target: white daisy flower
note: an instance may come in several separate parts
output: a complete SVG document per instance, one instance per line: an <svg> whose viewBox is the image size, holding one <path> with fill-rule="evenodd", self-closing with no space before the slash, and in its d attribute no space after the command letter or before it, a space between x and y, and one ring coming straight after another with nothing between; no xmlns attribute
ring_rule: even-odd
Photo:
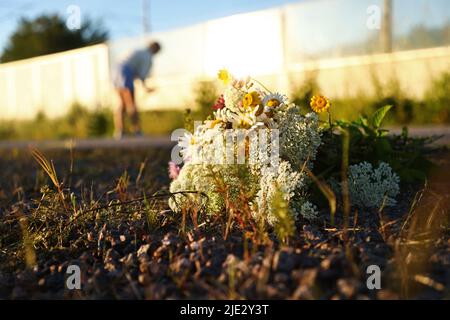
<svg viewBox="0 0 450 320"><path fill-rule="evenodd" d="M225 107L227 108L220 109L214 112L214 117L219 120L226 123L227 122L231 122L231 121L236 115L237 114L229 109L230 108Z"/></svg>
<svg viewBox="0 0 450 320"><path fill-rule="evenodd" d="M279 93L270 93L266 95L265 95L263 99L262 103L264 107L264 112L268 113L272 111L276 108L287 103L287 96Z"/></svg>
<svg viewBox="0 0 450 320"><path fill-rule="evenodd" d="M264 123L260 122L256 122L253 126L248 129L248 133L250 133L254 131L258 131L260 129L266 129L266 125Z"/></svg>
<svg viewBox="0 0 450 320"><path fill-rule="evenodd" d="M263 113L258 116L257 117L257 121L264 124L267 128L271 129L275 129L277 128L277 124L274 120L274 119L270 117L265 113Z"/></svg>
<svg viewBox="0 0 450 320"><path fill-rule="evenodd" d="M188 132L183 135L183 136L179 138L178 144L181 148L180 153L183 158L184 161L186 162L190 161L198 150L199 148L196 137L192 134Z"/></svg>
<svg viewBox="0 0 450 320"><path fill-rule="evenodd" d="M203 135L203 139L204 143L209 143L213 141L214 139L222 133L222 130L218 127L214 127L216 128L209 128L204 131Z"/></svg>
<svg viewBox="0 0 450 320"><path fill-rule="evenodd" d="M231 120L232 126L234 129L239 128L251 128L257 122L256 118L256 114L257 108L256 108L249 112L239 112L233 115Z"/></svg>

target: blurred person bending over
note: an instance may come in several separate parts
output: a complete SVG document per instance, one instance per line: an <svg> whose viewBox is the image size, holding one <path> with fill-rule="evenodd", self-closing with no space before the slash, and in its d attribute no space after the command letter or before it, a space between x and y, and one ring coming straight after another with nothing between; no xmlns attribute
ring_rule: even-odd
<svg viewBox="0 0 450 320"><path fill-rule="evenodd" d="M142 135L138 112L136 106L135 97L134 80L139 78L148 93L154 90L145 86L145 80L148 76L151 70L153 62L153 56L159 52L161 48L160 44L157 42L151 42L147 48L134 51L129 57L119 64L119 69L115 81L115 86L120 98L120 105L115 114L115 138L119 139L123 137L124 125L124 116L126 112L130 115L133 133L136 135Z"/></svg>

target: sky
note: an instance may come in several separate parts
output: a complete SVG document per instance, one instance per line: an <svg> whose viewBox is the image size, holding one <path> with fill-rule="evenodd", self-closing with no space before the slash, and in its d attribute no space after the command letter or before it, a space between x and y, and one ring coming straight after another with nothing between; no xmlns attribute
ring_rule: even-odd
<svg viewBox="0 0 450 320"><path fill-rule="evenodd" d="M109 31L111 39L115 39L139 35L143 32L142 11L143 7L143 1L147 1L149 5L148 14L150 18L150 26L152 31L163 31L189 25L216 18L283 5L288 3L305 1L303 0L125 0L41 0L37 1L25 0L0 0L0 52L5 46L9 37L16 27L20 17L34 17L40 14L57 12L67 17L67 8L71 5L76 5L80 7L82 16L88 16L95 19L100 19Z"/></svg>
<svg viewBox="0 0 450 320"><path fill-rule="evenodd" d="M346 39L354 39L366 36L367 30L360 31L365 28L366 7L371 4L381 4L383 0L360 0L356 1L336 0L197 0L44 0L37 1L24 0L0 0L0 52L2 51L21 17L31 18L44 13L58 13L63 16L68 16L67 10L69 6L76 5L80 7L82 18L88 16L102 22L110 34L111 40L136 36L143 34L142 9L145 1L149 4L147 14L150 20L151 31L164 31L190 25L217 18L280 6L291 3L308 2L296 12L299 22L293 27L300 34L305 33L318 41L310 41L310 46L320 47L319 39L329 45L336 41L342 41ZM418 22L431 26L445 24L450 22L450 0L394 0L394 16L396 32L405 32Z"/></svg>

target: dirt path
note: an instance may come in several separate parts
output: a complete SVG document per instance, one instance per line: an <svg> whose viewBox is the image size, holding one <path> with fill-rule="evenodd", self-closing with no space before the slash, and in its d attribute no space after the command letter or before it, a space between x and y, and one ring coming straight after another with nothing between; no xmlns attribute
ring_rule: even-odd
<svg viewBox="0 0 450 320"><path fill-rule="evenodd" d="M155 136L149 137L145 137L129 137L119 140L108 138L75 139L62 140L26 141L0 141L0 149L23 149L31 147L36 147L40 149L69 149L72 148L85 150L89 149L110 148L127 148L160 147L167 147L175 143L171 141L169 136Z"/></svg>
<svg viewBox="0 0 450 320"><path fill-rule="evenodd" d="M415 127L409 128L409 132L410 136L415 137L441 136L443 136L436 141L436 144L450 146L450 126L430 126L426 127ZM388 128L392 133L396 134L400 134L402 130L401 128L397 127L395 128Z"/></svg>
<svg viewBox="0 0 450 320"><path fill-rule="evenodd" d="M40 149L68 149L72 147L76 149L120 148L154 147L166 147L175 144L171 141L169 136L147 136L145 137L127 137L121 140L116 140L109 138L74 139L61 140L30 141L0 141L0 149L22 149L30 147L36 147ZM439 126L435 127L420 127L410 128L409 132L411 136L415 137L438 136L442 136L436 143L440 145L450 145L450 126ZM389 128L390 131L397 134L401 133L401 128Z"/></svg>

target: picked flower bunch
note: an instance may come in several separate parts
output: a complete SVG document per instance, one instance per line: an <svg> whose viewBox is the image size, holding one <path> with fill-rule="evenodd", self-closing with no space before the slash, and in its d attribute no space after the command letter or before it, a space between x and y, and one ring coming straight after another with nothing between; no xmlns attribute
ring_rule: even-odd
<svg viewBox="0 0 450 320"><path fill-rule="evenodd" d="M205 206L210 214L218 213L238 203L244 199L255 218L264 220L273 225L277 221L274 199L280 196L289 208L289 212L295 218L301 215L308 219L313 219L317 216L316 207L307 200L308 192L308 181L306 168L312 169L317 150L321 142L321 133L317 114L313 112L302 115L298 106L289 103L285 95L272 92L252 78L236 79L227 70L220 70L218 76L227 88L214 107L213 117L196 127L193 134L187 133L178 140L184 165L171 183L170 189L172 193L183 191L197 191L205 194L208 198L193 194L177 194L169 200L170 208L177 212L192 206ZM321 96L315 105L317 112L326 110L329 106L328 100ZM231 147L226 141L232 141Z"/></svg>
<svg viewBox="0 0 450 320"><path fill-rule="evenodd" d="M285 95L268 90L264 85L251 78L237 79L226 70L219 70L218 77L226 87L214 106L215 110L211 118L196 126L193 133L186 133L179 138L178 147L184 164L180 170L173 162L170 166L170 175L173 180L170 186L170 192L174 194L169 201L170 208L177 213L191 208L204 209L209 215L219 214L227 210L251 212L252 219L274 225L286 218L280 215L289 215L289 219L294 220L300 217L310 220L316 219L318 215L317 207L309 201L309 187L311 183L307 173L313 169L318 149L322 141L321 137L324 129L319 124L318 113L329 111L330 102L325 96L315 96L311 99L310 106L312 110L301 110L300 106L290 103ZM188 190L189 194L182 194Z"/></svg>

